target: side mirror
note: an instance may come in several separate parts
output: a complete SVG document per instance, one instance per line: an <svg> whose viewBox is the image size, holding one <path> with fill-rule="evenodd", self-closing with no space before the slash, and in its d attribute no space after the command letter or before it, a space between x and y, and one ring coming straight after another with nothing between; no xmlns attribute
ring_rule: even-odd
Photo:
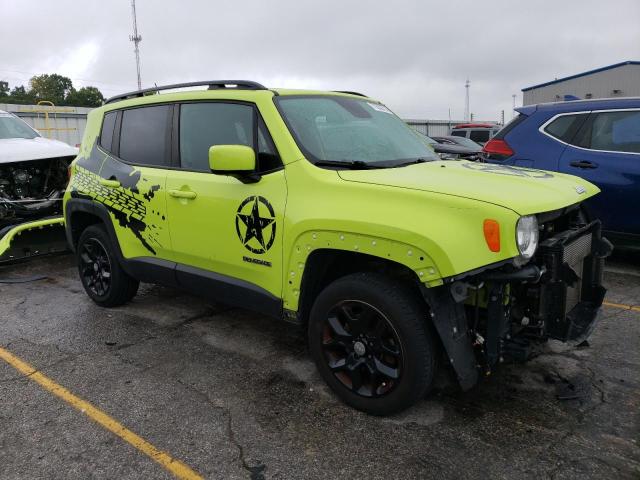
<svg viewBox="0 0 640 480"><path fill-rule="evenodd" d="M217 145L209 147L209 166L213 173L224 174L235 176L245 183L253 183L258 181L261 177L256 172L256 158L254 150L250 147L242 145Z"/></svg>

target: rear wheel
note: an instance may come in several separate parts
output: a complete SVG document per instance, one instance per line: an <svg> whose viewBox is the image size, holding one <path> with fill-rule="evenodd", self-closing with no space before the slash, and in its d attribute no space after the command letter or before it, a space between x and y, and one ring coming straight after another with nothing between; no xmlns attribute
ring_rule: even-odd
<svg viewBox="0 0 640 480"><path fill-rule="evenodd" d="M408 286L379 274L371 273L360 273L347 276L333 282L320 293L311 310L308 333L311 353L322 377L340 398L351 406L372 414L385 415L404 409L423 397L432 382L436 364L435 345L427 325L427 308Z"/></svg>
<svg viewBox="0 0 640 480"><path fill-rule="evenodd" d="M106 307L113 307L121 305L132 299L137 293L139 282L127 274L120 265L114 252L113 247L104 227L100 225L92 225L83 231L79 239L77 247L77 261L81 281L86 292L93 301L99 305Z"/></svg>

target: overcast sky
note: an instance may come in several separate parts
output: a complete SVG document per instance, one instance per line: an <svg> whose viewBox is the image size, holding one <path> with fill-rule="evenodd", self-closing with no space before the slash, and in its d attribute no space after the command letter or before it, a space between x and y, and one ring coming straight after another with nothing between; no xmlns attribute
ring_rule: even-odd
<svg viewBox="0 0 640 480"><path fill-rule="evenodd" d="M271 87L319 88L361 91L380 100L404 118L447 119L464 117L464 80L470 79L471 110L477 119L499 119L501 109L509 120L514 92L522 104L521 88L625 60L640 60L640 0L429 1L423 0L351 1L255 0L230 1L200 0L137 0L143 86L207 79L252 79ZM58 73L72 78L75 86L96 85L107 97L137 88L133 44L128 40L132 30L130 0L92 0L74 1L0 0L0 78L9 81L11 87L25 83L36 73Z"/></svg>

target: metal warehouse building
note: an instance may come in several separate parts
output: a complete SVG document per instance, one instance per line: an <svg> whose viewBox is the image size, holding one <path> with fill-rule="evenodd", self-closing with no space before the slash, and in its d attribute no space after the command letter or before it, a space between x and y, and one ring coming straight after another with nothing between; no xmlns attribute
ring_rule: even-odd
<svg viewBox="0 0 640 480"><path fill-rule="evenodd" d="M579 99L619 97L640 97L640 61L625 61L578 74L522 89L523 95L523 105Z"/></svg>

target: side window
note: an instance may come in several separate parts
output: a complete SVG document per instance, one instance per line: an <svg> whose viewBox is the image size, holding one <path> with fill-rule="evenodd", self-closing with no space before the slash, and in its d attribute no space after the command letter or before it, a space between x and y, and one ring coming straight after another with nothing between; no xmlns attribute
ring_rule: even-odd
<svg viewBox="0 0 640 480"><path fill-rule="evenodd" d="M591 139L590 148L596 150L604 150L624 152L640 153L640 111L621 111L619 112L608 112L598 113L594 115L593 122L590 134Z"/></svg>
<svg viewBox="0 0 640 480"><path fill-rule="evenodd" d="M154 106L130 109L123 111L120 139L119 157L126 161L137 164L152 166L169 166L168 148L170 107L166 105Z"/></svg>
<svg viewBox="0 0 640 480"><path fill-rule="evenodd" d="M116 122L117 112L113 111L105 114L100 135L100 144L106 151L113 152L112 144L114 133L115 124Z"/></svg>
<svg viewBox="0 0 640 480"><path fill-rule="evenodd" d="M455 131L451 132L451 135L455 137L464 137L466 132L463 130L453 130Z"/></svg>
<svg viewBox="0 0 640 480"><path fill-rule="evenodd" d="M208 152L210 147L216 145L243 145L253 147L254 123L254 111L251 106L240 104L210 102L212 103L196 103L182 104L180 108L180 160L182 168L192 170L209 172Z"/></svg>
<svg viewBox="0 0 640 480"><path fill-rule="evenodd" d="M582 125L588 116L587 114L574 114L570 115L564 115L557 118L547 125L544 129L548 134L566 143L570 143L578 130Z"/></svg>
<svg viewBox="0 0 640 480"><path fill-rule="evenodd" d="M470 132L470 136L469 138L474 141L479 143L483 143L487 142L490 138L490 131L488 130L473 130Z"/></svg>

